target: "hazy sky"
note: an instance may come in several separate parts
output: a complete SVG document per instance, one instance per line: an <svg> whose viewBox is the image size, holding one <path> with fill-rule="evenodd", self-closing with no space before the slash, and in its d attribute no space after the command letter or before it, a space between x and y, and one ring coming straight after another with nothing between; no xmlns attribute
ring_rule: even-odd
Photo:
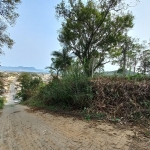
<svg viewBox="0 0 150 150"><path fill-rule="evenodd" d="M58 30L59 30L61 26L61 22L56 19L55 14L55 6L62 0L33 0L29 1L25 0L22 0L22 2L19 6L17 11L21 17L18 18L15 26L9 28L8 33L10 33L11 38L14 38L15 44L12 49L3 48L5 55L0 57L0 61L2 66L17 66L34 67L40 69L44 69L45 67L50 65L50 61L51 57L50 55L52 51L61 49L60 45L57 39L58 34ZM135 17L134 24L135 22L134 28L130 31L130 35L140 38L142 40L149 40L150 36L150 0L142 0L136 7L132 7L131 9ZM118 67L113 67L108 64L104 70L112 70Z"/></svg>

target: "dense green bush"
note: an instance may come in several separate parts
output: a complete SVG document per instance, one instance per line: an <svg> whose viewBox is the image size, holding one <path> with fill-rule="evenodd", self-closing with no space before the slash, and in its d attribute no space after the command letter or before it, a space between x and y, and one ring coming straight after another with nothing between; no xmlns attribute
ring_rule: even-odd
<svg viewBox="0 0 150 150"><path fill-rule="evenodd" d="M4 97L0 97L0 109L2 109L4 105L5 99Z"/></svg>
<svg viewBox="0 0 150 150"><path fill-rule="evenodd" d="M21 89L22 90L17 93L17 97L21 98L23 100L21 101L25 101L27 100L31 97L35 95L36 95L36 94L38 91L39 86L42 84L42 80L37 74L25 73L21 73L18 79L19 83L20 82Z"/></svg>
<svg viewBox="0 0 150 150"><path fill-rule="evenodd" d="M90 85L90 81L89 78L76 68L70 69L70 70L64 73L63 74L61 78L62 79L53 80L49 82L50 83L44 86L39 89L39 92L36 97L34 97L35 100L39 100L46 104L47 105L62 105L71 106L75 108L79 108L88 107L90 104L93 96L92 93L92 89Z"/></svg>
<svg viewBox="0 0 150 150"><path fill-rule="evenodd" d="M139 73L137 73L133 75L128 75L127 74L126 79L131 80L141 81L145 80L146 81L150 81L150 76L141 74Z"/></svg>

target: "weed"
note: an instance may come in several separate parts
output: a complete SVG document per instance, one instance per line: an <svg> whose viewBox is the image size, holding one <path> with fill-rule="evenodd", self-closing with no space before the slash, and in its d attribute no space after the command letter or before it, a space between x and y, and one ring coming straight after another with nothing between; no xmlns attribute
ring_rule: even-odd
<svg viewBox="0 0 150 150"><path fill-rule="evenodd" d="M88 121L91 120L91 115L87 114L84 118Z"/></svg>
<svg viewBox="0 0 150 150"><path fill-rule="evenodd" d="M106 114L104 113L98 113L94 115L97 119L104 119L106 116Z"/></svg>

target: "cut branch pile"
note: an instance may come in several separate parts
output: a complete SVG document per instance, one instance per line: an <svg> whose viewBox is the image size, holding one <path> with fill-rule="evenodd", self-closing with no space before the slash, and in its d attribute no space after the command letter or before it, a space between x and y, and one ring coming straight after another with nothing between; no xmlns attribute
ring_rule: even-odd
<svg viewBox="0 0 150 150"><path fill-rule="evenodd" d="M134 120L138 120L150 118L150 81L148 81L144 80L140 82L134 81L129 81L124 79L114 78L101 78L95 79L91 81L93 86L94 97L93 102L92 109L96 112L106 113L107 117L114 118L120 118L133 121Z"/></svg>

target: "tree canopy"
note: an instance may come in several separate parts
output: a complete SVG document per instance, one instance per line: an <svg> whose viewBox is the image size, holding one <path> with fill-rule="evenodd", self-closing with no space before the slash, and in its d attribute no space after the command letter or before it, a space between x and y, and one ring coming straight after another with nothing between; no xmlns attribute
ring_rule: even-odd
<svg viewBox="0 0 150 150"><path fill-rule="evenodd" d="M59 18L63 17L62 27L60 30L58 39L64 48L74 53L80 61L84 68L85 73L89 76L92 76L93 72L100 67L102 67L105 63L109 62L108 58L109 58L108 54L111 49L116 46L118 41L120 37L127 33L128 30L133 27L133 21L134 17L131 13L127 12L128 13L124 13L120 10L122 9L120 5L121 1L116 0L102 1L100 3L90 0L87 1L87 3L84 3L80 0L74 1L74 2L70 0L68 4L63 1L57 5L56 9L57 17Z"/></svg>
<svg viewBox="0 0 150 150"><path fill-rule="evenodd" d="M0 3L0 55L2 52L2 48L5 44L8 48L11 48L14 43L15 42L11 39L6 31L7 31L7 27L9 23L9 25L14 25L17 17L19 16L18 13L15 12L16 7L17 9L17 4L18 4L22 1L18 0L1 0Z"/></svg>
<svg viewBox="0 0 150 150"><path fill-rule="evenodd" d="M11 25L15 23L16 18L19 16L18 13L15 12L16 7L17 9L17 4L18 4L22 1L18 0L1 0L0 3L0 12L1 20L5 21L4 20L10 24L11 24Z"/></svg>

